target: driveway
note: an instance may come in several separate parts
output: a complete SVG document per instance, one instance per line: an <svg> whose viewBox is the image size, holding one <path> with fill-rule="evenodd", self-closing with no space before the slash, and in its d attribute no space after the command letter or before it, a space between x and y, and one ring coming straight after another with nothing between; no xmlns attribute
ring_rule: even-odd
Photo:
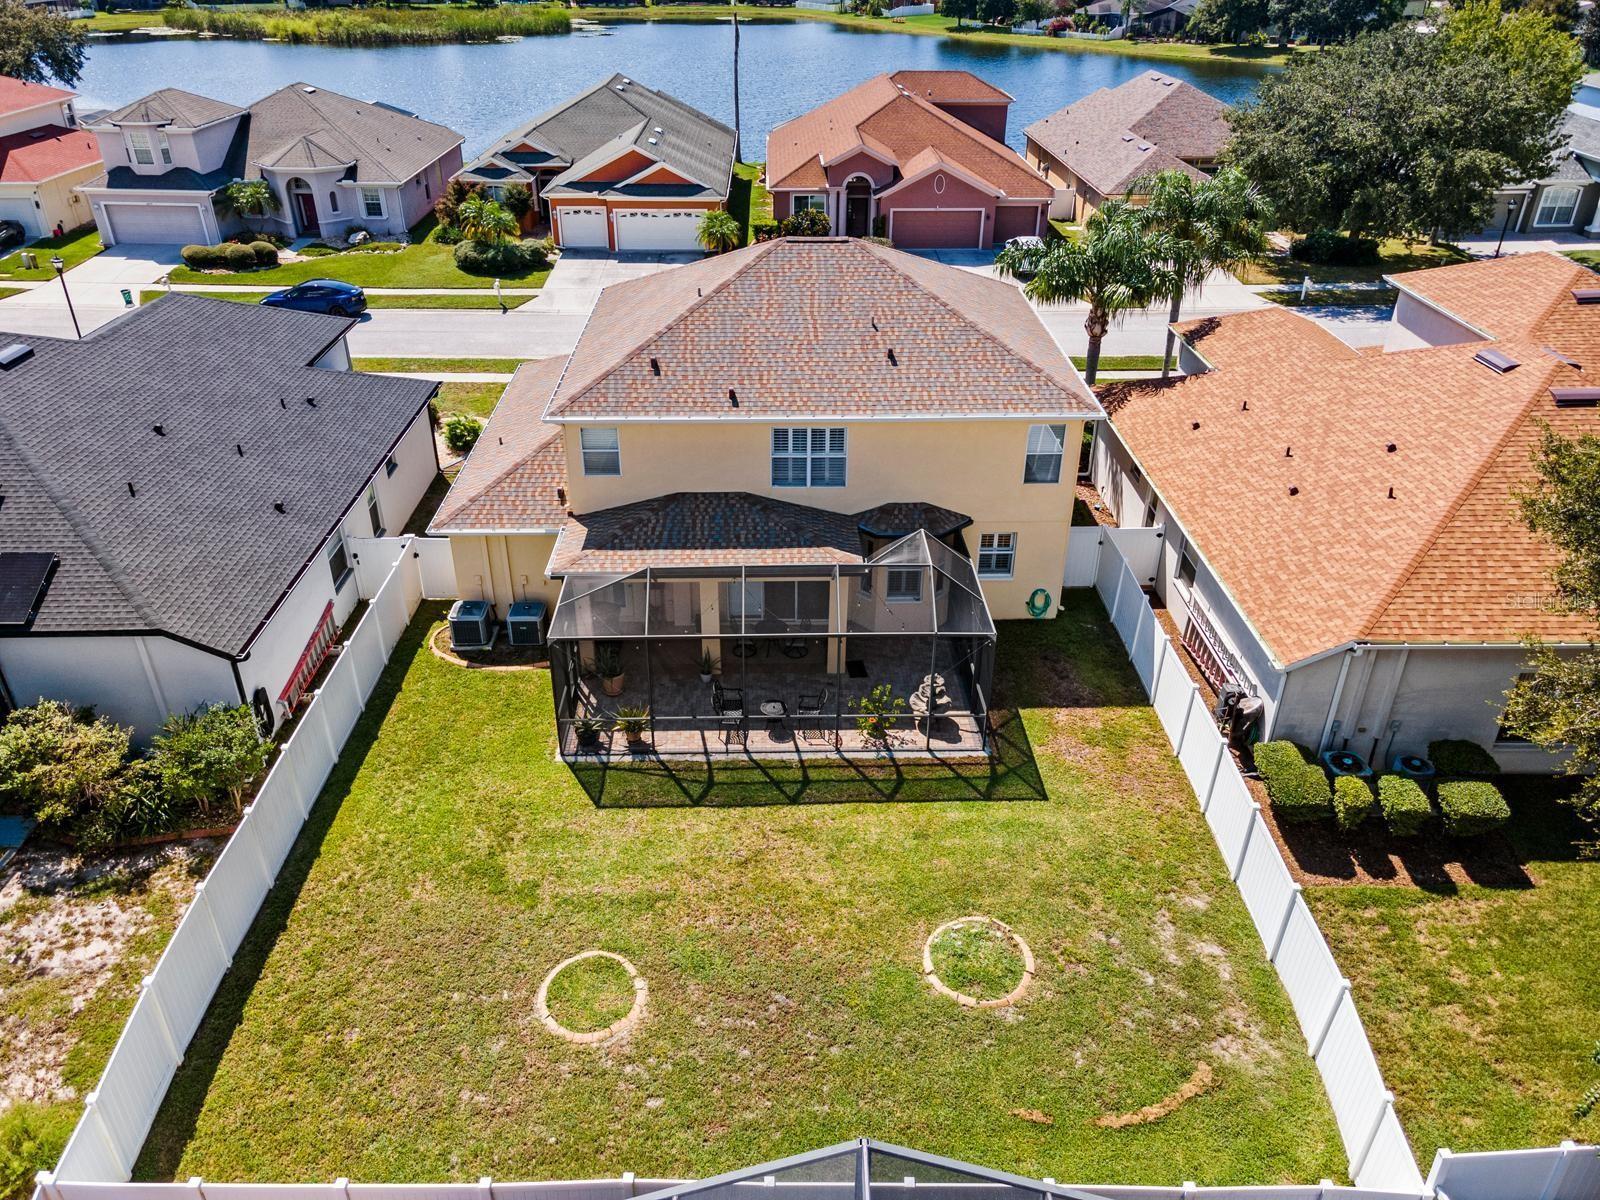
<svg viewBox="0 0 1600 1200"><path fill-rule="evenodd" d="M1464 251L1479 257L1493 256L1498 246L1503 255L1521 254L1543 251L1557 253L1576 250L1594 250L1600 247L1600 242L1577 231L1552 231L1544 233L1530 233L1507 234L1502 245L1498 230L1486 230L1478 234L1459 239L1455 243Z"/></svg>
<svg viewBox="0 0 1600 1200"><path fill-rule="evenodd" d="M524 308L550 313L587 313L591 311L602 289L613 284L655 273L703 258L698 254L634 254L612 255L596 251L564 251L554 265L539 295Z"/></svg>
<svg viewBox="0 0 1600 1200"><path fill-rule="evenodd" d="M152 284L181 262L180 246L115 246L95 256L66 272L65 281L81 330L86 333L130 309L120 294L127 288L136 298L139 286ZM72 338L73 326L61 282L51 281L0 301L0 331Z"/></svg>

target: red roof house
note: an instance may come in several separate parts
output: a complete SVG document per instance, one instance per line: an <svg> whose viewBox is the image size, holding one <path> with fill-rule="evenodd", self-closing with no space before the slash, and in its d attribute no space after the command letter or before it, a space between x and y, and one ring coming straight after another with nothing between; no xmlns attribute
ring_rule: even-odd
<svg viewBox="0 0 1600 1200"><path fill-rule="evenodd" d="M102 163L95 138L77 127L71 92L0 75L0 221L16 221L29 240L87 223L90 219L88 207L74 189L99 173Z"/></svg>

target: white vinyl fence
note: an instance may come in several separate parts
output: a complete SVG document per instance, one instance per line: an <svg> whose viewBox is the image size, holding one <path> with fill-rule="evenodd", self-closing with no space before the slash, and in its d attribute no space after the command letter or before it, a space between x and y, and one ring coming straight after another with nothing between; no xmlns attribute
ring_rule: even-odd
<svg viewBox="0 0 1600 1200"><path fill-rule="evenodd" d="M1105 546L1113 546L1144 587L1155 583L1165 539L1165 526L1124 528L1074 525L1070 531L1063 586L1070 588L1096 587Z"/></svg>
<svg viewBox="0 0 1600 1200"><path fill-rule="evenodd" d="M1351 997L1350 988L1278 850L1206 704L1160 625L1114 535L1104 538L1095 585L1193 789L1226 863L1291 1001L1326 1089L1349 1159L1351 1179L1360 1186L1418 1193L1424 1184Z"/></svg>
<svg viewBox="0 0 1600 1200"><path fill-rule="evenodd" d="M1567 1142L1553 1148L1457 1154L1442 1149L1436 1156L1426 1184L1442 1200L1593 1200L1600 1195L1600 1149Z"/></svg>
<svg viewBox="0 0 1600 1200"><path fill-rule="evenodd" d="M115 1184L122 1190L171 1079L218 986L262 904L392 653L424 594L424 553L408 538L365 539L359 547L358 586L370 605L341 647L325 679L302 714L243 818L196 894L152 974L143 981L138 1000L52 1176L40 1175L41 1190L50 1197L58 1179L75 1181L75 1188ZM159 1185L175 1198L180 1191L194 1200L196 1190L178 1185ZM235 1200L267 1200L267 1189L257 1188L251 1196L237 1191Z"/></svg>

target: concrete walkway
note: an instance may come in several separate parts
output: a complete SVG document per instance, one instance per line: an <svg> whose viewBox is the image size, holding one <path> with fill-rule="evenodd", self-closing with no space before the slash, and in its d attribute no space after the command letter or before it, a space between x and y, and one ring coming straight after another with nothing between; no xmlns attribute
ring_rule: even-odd
<svg viewBox="0 0 1600 1200"><path fill-rule="evenodd" d="M125 287L136 296L141 285L150 285L181 262L178 246L118 246L103 251L66 272L64 279L82 332L87 333L130 309L120 294ZM72 338L73 326L61 281L51 280L27 288L18 294L0 300L0 331Z"/></svg>

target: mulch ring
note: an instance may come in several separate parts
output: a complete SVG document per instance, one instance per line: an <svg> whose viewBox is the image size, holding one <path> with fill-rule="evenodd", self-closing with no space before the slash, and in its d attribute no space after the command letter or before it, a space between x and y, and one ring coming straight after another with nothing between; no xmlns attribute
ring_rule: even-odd
<svg viewBox="0 0 1600 1200"><path fill-rule="evenodd" d="M1400 838L1389 833L1376 810L1358 831L1342 832L1330 822L1279 825L1263 782L1247 776L1246 783L1295 881L1305 886L1379 885L1416 887L1428 891L1453 891L1464 884L1498 888L1527 888L1537 883L1520 861L1508 837L1499 832L1468 840L1448 837L1435 827L1414 838Z"/></svg>
<svg viewBox="0 0 1600 1200"><path fill-rule="evenodd" d="M509 644L503 631L492 647L485 651L457 651L451 648L448 622L437 627L429 637L429 646L436 657L453 665L473 669L501 671L547 669L549 664L545 647L514 647Z"/></svg>

